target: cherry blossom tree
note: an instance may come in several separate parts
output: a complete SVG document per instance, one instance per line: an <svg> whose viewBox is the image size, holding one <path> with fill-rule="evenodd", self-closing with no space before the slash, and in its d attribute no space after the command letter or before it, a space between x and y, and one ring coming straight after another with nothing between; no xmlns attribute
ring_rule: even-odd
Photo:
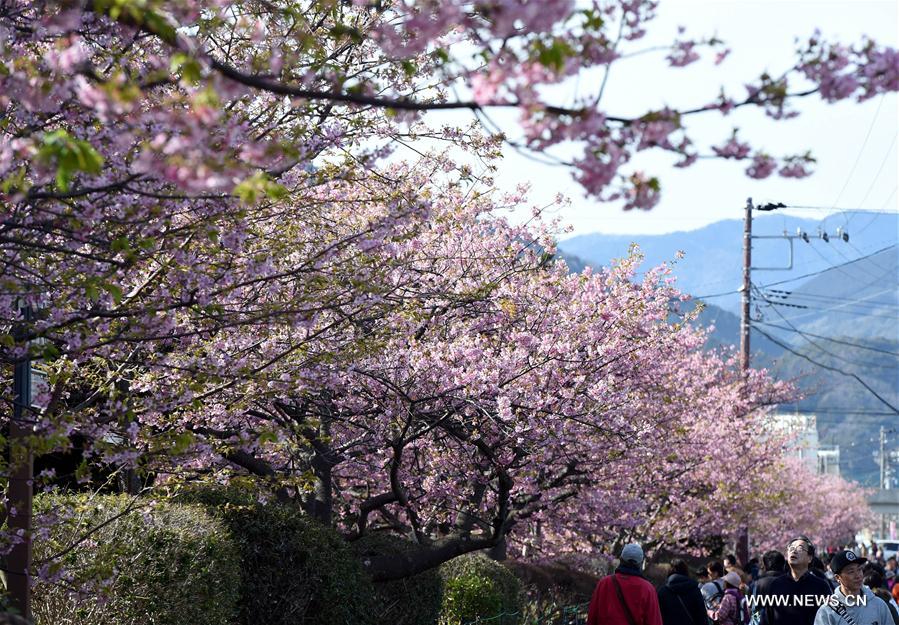
<svg viewBox="0 0 899 625"><path fill-rule="evenodd" d="M568 0L477 2L231 2L100 0L84 2L0 0L0 264L0 357L7 366L37 356L50 379L22 445L37 453L66 448L73 431L87 437L86 460L139 469L166 481L253 476L259 488L355 535L384 529L410 536L428 548L417 562L371 562L378 579L400 578L475 548L558 551L564 543L616 541L641 532L661 545L726 531L728 520L751 517L747 484L759 486L773 466L753 436L762 408L788 392L759 372L742 379L728 356L702 355L703 333L688 319L671 319L679 296L663 267L635 281L636 255L598 271L572 276L552 258L552 227L511 227L493 214L496 208L523 202L524 196L498 197L466 167L443 155L411 164L386 164L393 151L426 138L488 161L498 155L505 137L471 128L433 127L420 115L427 110L469 109L486 124L490 108L513 107L521 113L522 149L547 154L566 141L584 148L568 166L589 195L650 209L660 197L658 178L627 169L634 152L651 149L672 152L685 167L702 155L689 137L688 118L758 105L775 120L790 117L793 98L862 99L899 87L897 52L869 41L845 47L814 34L785 76L758 78L744 96L728 95L688 110L635 111L620 116L602 108L602 87L564 108L545 99L545 89L593 67L607 72L645 34L656 4L646 0L576 4ZM735 133L710 152L714 157L746 161L751 177L807 175L809 155L773 158ZM722 41L685 39L674 42L665 61L675 68L690 64L706 47L725 58ZM823 522L820 533L843 531L857 513ZM8 383L1 394L7 407L14 400ZM33 319L23 323L20 305L30 307ZM26 538L7 532L10 546Z"/></svg>

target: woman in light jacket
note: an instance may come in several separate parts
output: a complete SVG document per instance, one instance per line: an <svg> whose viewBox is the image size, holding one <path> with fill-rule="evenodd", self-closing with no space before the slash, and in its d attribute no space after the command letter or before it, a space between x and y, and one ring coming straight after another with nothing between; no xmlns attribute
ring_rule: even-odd
<svg viewBox="0 0 899 625"><path fill-rule="evenodd" d="M719 625L746 625L749 621L749 613L748 606L740 589L742 581L738 573L730 572L722 578L725 584L725 593L717 609L709 613L710 618Z"/></svg>

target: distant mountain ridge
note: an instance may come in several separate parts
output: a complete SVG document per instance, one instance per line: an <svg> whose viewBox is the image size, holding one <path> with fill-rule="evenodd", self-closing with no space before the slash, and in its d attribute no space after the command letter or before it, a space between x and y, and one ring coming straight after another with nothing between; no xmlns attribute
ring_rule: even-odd
<svg viewBox="0 0 899 625"><path fill-rule="evenodd" d="M764 216L754 221L754 233L770 236L800 228L809 234L810 241L794 240L794 268L786 271L753 270L751 347L753 367L768 368L776 378L794 381L805 397L781 409L815 413L821 442L840 444L842 474L867 486L877 486L879 469L874 456L880 425L893 426L898 420L893 408L899 407L899 248L899 220L895 214L858 215L846 222L833 219L823 225L831 235L839 224L848 229L850 242L816 239L819 221ZM653 236L584 235L560 242L559 249L573 271L581 271L585 265L604 266L613 258L625 256L631 243L637 243L645 255L645 269L673 259L679 249L687 255L672 266L680 289L704 302L698 323L714 327L707 347L739 346L739 294L736 289L741 282L742 221L720 222L695 231ZM755 240L753 266L787 264L789 247L783 238ZM894 437L893 448L899 447L899 432Z"/></svg>
<svg viewBox="0 0 899 625"><path fill-rule="evenodd" d="M701 229L658 235L608 235L599 233L576 236L559 242L560 251L577 257L587 264L601 267L612 259L625 256L631 244L636 242L644 255L646 268L674 260L680 250L686 255L673 266L680 290L696 296L721 295L713 299L716 304L732 312L739 311L739 296L737 292L741 281L743 220L735 219L713 223ZM769 214L758 216L753 220L753 235L771 237L787 232L793 235L799 228L808 233L811 242L794 241L794 268L786 271L759 269L752 271L755 284L766 284L826 269L861 255L858 250L867 253L896 243L899 220L898 214L864 213L847 218L837 215L823 220L803 219L785 215ZM754 239L753 246L753 267L781 267L789 264L789 244L785 239ZM849 243L832 239L828 243L818 237L819 226L832 235L839 226L849 231Z"/></svg>

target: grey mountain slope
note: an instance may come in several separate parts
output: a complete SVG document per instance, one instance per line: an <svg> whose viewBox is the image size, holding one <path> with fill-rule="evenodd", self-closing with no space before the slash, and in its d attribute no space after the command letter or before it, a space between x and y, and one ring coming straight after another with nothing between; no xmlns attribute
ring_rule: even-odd
<svg viewBox="0 0 899 625"><path fill-rule="evenodd" d="M794 381L805 397L794 405L781 407L816 413L821 441L840 444L842 474L867 486L877 486L878 470L874 454L881 424L891 426L898 422L891 409L849 374L856 375L892 406L899 407L899 252L895 247L855 262L846 261L897 241L896 215L878 215L855 221L861 235L854 238L850 222L850 244L835 251L836 241L795 242L797 267L791 272L754 272L754 282L760 285L762 293L754 295L753 320L763 323L752 334L753 366L769 368L777 378ZM576 253L583 264L604 265L613 257L625 255L634 238L641 245L648 266L672 259L679 248L688 255L674 266L680 287L697 295L716 294L728 282L734 291L740 276L739 238L742 226L739 221L719 223L693 233L676 233L662 237L626 237L586 236L563 242L559 247L565 254ZM714 325L708 347L739 345L739 315L708 302L698 321L704 326ZM817 262L808 262L810 246L818 248ZM757 224L756 232L771 231L772 222ZM786 350L764 337L761 330L787 346ZM811 231L817 222L806 221L799 226ZM734 293L729 306L734 309L740 297ZM756 252L756 263L771 256ZM690 262L691 252L703 262ZM709 298L717 304L729 298ZM899 445L899 432L890 440ZM838 370L830 372L819 364Z"/></svg>
<svg viewBox="0 0 899 625"><path fill-rule="evenodd" d="M741 278L743 220L735 219L715 223L697 230L658 235L615 235L593 234L577 236L560 242L559 247L562 252L577 256L586 263L601 266L613 258L625 256L631 243L637 243L645 256L647 268L674 259L678 251L684 251L685 257L676 263L675 270L680 288L696 296L731 293L713 300L716 305L736 313L739 309L739 296L737 292ZM899 223L896 214L862 214L847 217L838 215L821 221L774 214L757 216L753 222L754 235L773 236L801 228L811 234L810 242L794 241L794 267L791 271L757 270L753 272L754 283L763 284L793 278L838 264L860 255L857 250L872 251L896 242ZM754 266L786 266L789 261L789 245L782 239L758 239L754 244ZM819 226L832 235L838 226L846 227L850 234L850 243L832 240L828 243L815 238Z"/></svg>

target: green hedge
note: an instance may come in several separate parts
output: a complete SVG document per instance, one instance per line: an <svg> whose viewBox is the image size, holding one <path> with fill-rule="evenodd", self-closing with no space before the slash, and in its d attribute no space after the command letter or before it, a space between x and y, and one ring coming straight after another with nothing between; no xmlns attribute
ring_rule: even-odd
<svg viewBox="0 0 899 625"><path fill-rule="evenodd" d="M37 625L228 625L233 621L240 582L238 554L225 527L199 507L141 501L139 507L129 509L135 502L127 496L41 496L35 499L35 512L65 515L47 531L37 531L34 540L34 560L39 569L43 560L58 556L43 568L53 581L39 581L34 588L33 609Z"/></svg>
<svg viewBox="0 0 899 625"><path fill-rule="evenodd" d="M518 622L518 617L523 607L519 581L505 566L482 555L465 555L451 560L440 567L440 573L443 583L443 596L439 625L464 625L480 619L494 618L496 625L513 625Z"/></svg>
<svg viewBox="0 0 899 625"><path fill-rule="evenodd" d="M286 506L257 503L250 493L233 489L183 492L174 502L136 501L126 496L39 496L34 507L39 514L61 511L60 521L35 535L35 564L44 568L34 594L34 609L37 625L343 625L458 625L506 614L496 625L514 625L522 608L519 582L505 566L480 555L463 556L412 578L373 585L359 563L367 555L393 555L404 558L421 548L416 544L386 535L369 536L348 545L336 532Z"/></svg>
<svg viewBox="0 0 899 625"><path fill-rule="evenodd" d="M378 625L434 625L440 617L442 594L442 584L440 574L436 568L406 579L374 584L375 598L373 609ZM353 542L351 546L353 552L360 561L367 556L389 555L401 558L415 554L421 547L414 542L382 533L378 533L365 536Z"/></svg>
<svg viewBox="0 0 899 625"><path fill-rule="evenodd" d="M373 609L374 593L371 583L345 541L332 529L304 516L295 509L275 504L260 504L253 499L252 494L235 489L201 490L185 493L180 500L199 503L231 530L240 555L242 576L238 607L239 625L376 625L376 616Z"/></svg>

